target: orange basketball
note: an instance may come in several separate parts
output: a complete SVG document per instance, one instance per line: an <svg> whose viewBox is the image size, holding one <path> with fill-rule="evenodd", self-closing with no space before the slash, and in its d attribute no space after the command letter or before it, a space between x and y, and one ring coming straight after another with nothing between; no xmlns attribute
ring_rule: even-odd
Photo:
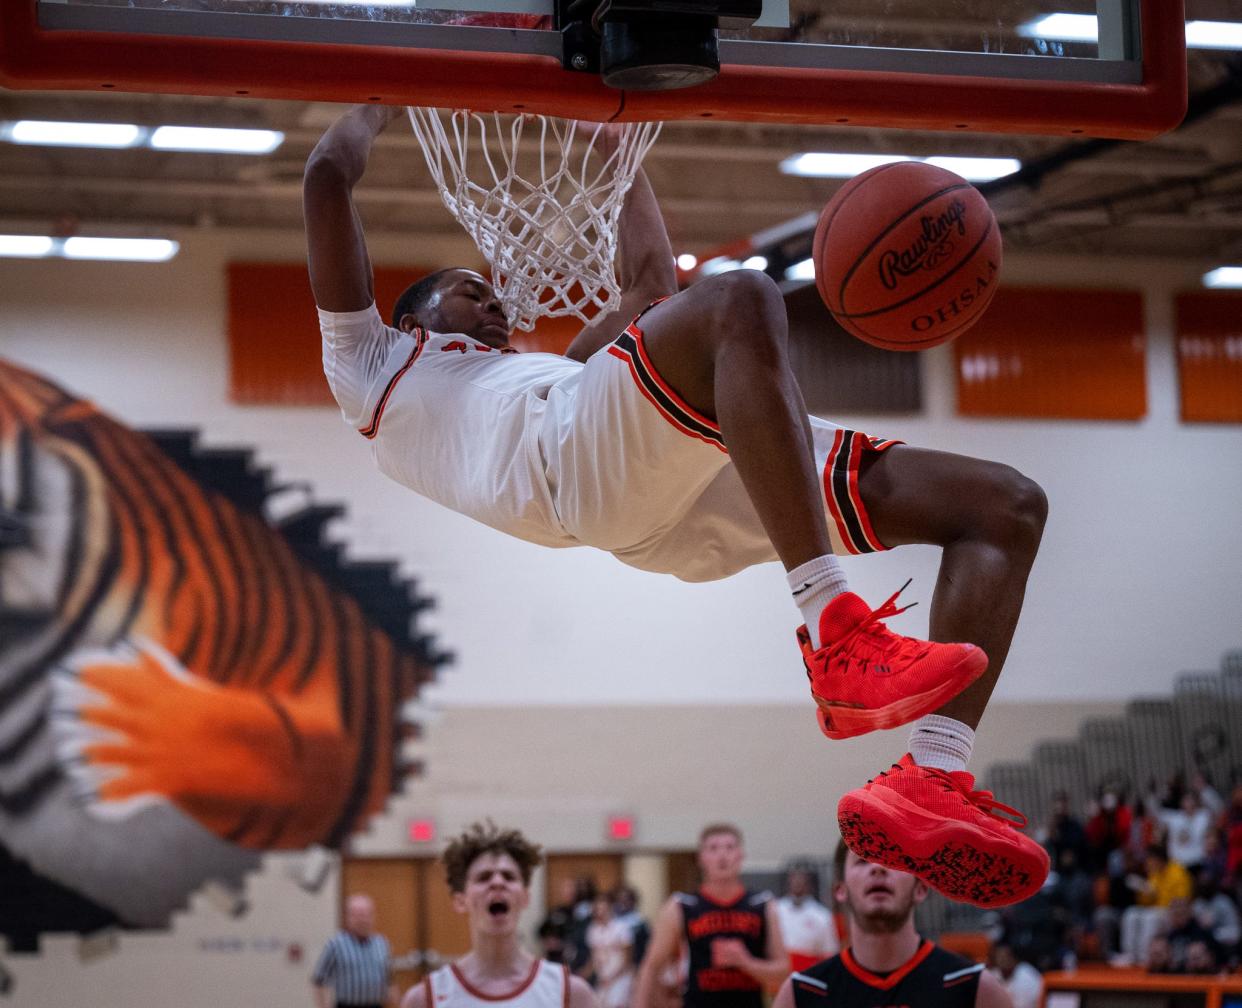
<svg viewBox="0 0 1242 1008"><path fill-rule="evenodd" d="M1001 263L1002 245L998 225L982 194L957 174L920 162L895 162L866 171L847 182L821 212L814 237L813 254L817 287L827 307L846 331L875 346L892 350L917 350L939 345L959 335L977 321L995 293Z"/></svg>

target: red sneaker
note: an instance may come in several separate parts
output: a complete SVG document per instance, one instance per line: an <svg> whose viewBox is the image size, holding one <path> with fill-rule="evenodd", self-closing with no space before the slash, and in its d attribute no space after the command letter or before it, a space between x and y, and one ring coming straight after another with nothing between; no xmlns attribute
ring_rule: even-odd
<svg viewBox="0 0 1242 1008"><path fill-rule="evenodd" d="M973 790L975 778L967 772L949 772L916 765L908 753L899 763L859 788L844 795L838 805L838 822L844 842L859 858L916 876L949 898L984 908L1000 907L1024 900L1040 890L1049 873L1049 857L1042 847L1015 827L1024 827L1027 819L1019 812L996 801L990 792Z"/></svg>
<svg viewBox="0 0 1242 1008"><path fill-rule="evenodd" d="M908 583L873 612L860 597L848 591L836 597L824 609L820 618L821 649L813 650L805 625L797 631L822 732L831 739L849 738L875 730L898 727L934 711L964 690L986 670L988 661L984 651L972 644L929 642L896 634L879 621L912 607L897 608L894 601Z"/></svg>

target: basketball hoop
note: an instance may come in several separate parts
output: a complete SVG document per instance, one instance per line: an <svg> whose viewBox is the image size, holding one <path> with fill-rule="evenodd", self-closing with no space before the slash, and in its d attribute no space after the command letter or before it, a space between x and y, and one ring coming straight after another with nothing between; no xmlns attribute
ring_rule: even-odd
<svg viewBox="0 0 1242 1008"><path fill-rule="evenodd" d="M408 115L445 205L491 264L493 285L514 327L529 331L539 317L573 315L587 323L586 309L609 310L621 295L614 271L619 214L635 175L663 123L651 122L604 125L523 114L507 120L502 115L411 107Z"/></svg>

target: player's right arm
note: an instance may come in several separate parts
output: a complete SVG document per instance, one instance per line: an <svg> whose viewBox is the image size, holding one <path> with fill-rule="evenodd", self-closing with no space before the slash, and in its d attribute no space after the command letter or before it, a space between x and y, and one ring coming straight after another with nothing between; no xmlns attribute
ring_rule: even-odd
<svg viewBox="0 0 1242 1008"><path fill-rule="evenodd" d="M374 300L372 270L359 215L353 201L353 189L362 177L376 136L403 110L396 107L364 105L351 108L326 131L308 158L303 181L303 201L311 285L318 306L330 312L345 313L367 309Z"/></svg>
<svg viewBox="0 0 1242 1008"><path fill-rule="evenodd" d="M975 1002L975 1008L1014 1008L1014 1003L1011 996L1001 982L992 974L985 969L981 974L977 990Z"/></svg>
<svg viewBox="0 0 1242 1008"><path fill-rule="evenodd" d="M781 985L771 1004L771 1008L794 1008L795 1002L792 990L792 977L787 977Z"/></svg>
<svg viewBox="0 0 1242 1008"><path fill-rule="evenodd" d="M656 988L661 972L679 957L684 918L681 907L675 898L670 898L665 904L657 918L649 945L638 974L638 981L632 1008L654 1008Z"/></svg>

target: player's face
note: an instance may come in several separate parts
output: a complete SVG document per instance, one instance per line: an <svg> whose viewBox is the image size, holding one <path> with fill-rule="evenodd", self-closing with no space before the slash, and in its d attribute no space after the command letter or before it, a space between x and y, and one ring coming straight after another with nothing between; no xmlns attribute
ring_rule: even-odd
<svg viewBox="0 0 1242 1008"><path fill-rule="evenodd" d="M705 882L731 881L739 877L744 856L744 851L740 840L731 833L723 832L708 835L701 843L698 856Z"/></svg>
<svg viewBox="0 0 1242 1008"><path fill-rule="evenodd" d="M454 909L468 915L472 932L501 935L510 934L516 931L520 914L529 903L529 891L523 880L517 863L506 853L484 853L473 861L467 872L465 887L462 892L453 894Z"/></svg>
<svg viewBox="0 0 1242 1008"><path fill-rule="evenodd" d="M843 877L835 886L837 899L847 907L853 919L853 925L868 933L895 933L907 924L915 908L928 894L925 885L913 876L865 861L851 851L847 855Z"/></svg>
<svg viewBox="0 0 1242 1008"><path fill-rule="evenodd" d="M437 284L435 293L428 306L427 314L428 328L444 334L461 333L497 348L507 346L509 342L510 326L503 308L490 283L476 271L464 269L447 271Z"/></svg>

